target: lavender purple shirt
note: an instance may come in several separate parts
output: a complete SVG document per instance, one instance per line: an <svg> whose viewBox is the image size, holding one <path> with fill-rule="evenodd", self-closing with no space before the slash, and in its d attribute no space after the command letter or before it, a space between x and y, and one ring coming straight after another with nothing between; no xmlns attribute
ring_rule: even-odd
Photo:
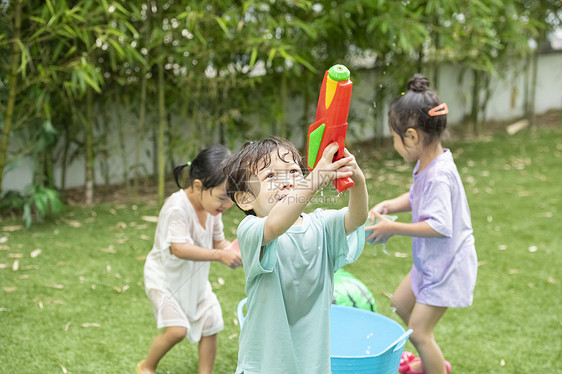
<svg viewBox="0 0 562 374"><path fill-rule="evenodd" d="M470 211L463 185L451 153L447 148L443 153L434 159L425 169L418 173L419 160L415 167L413 174L414 181L410 189L409 197L412 213L412 223L425 222L433 229L445 237L439 238L413 238L413 265L410 273L413 291L417 302L428 305L446 307L465 307L472 304L477 272L477 260Z"/></svg>

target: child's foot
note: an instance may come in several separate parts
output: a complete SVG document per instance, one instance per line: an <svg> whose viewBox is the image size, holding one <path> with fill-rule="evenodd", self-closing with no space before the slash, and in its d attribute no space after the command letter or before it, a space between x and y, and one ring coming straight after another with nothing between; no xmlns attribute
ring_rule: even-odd
<svg viewBox="0 0 562 374"><path fill-rule="evenodd" d="M403 373L406 374L425 374L425 372L422 364L421 359L416 357L408 364L408 369ZM445 361L445 365L447 374L449 374L451 370L451 364L447 361Z"/></svg>
<svg viewBox="0 0 562 374"><path fill-rule="evenodd" d="M137 364L136 367L136 373L139 374L155 374L155 371L144 367L144 360L143 360Z"/></svg>
<svg viewBox="0 0 562 374"><path fill-rule="evenodd" d="M404 374L408 371L410 367L410 363L417 357L413 353L406 351L405 350L402 354L399 367L399 372L403 374Z"/></svg>
<svg viewBox="0 0 562 374"><path fill-rule="evenodd" d="M425 374L425 372L423 366L421 362L421 359L416 357L416 358L409 363L409 367L407 371L406 370L406 374Z"/></svg>

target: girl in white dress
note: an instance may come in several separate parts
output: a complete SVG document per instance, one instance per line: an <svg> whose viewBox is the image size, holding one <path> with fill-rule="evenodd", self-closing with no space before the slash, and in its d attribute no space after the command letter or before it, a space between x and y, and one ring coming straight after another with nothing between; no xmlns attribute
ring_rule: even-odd
<svg viewBox="0 0 562 374"><path fill-rule="evenodd" d="M198 343L199 359L199 373L212 373L217 347L217 333L223 329L222 311L216 296L212 291L208 278L211 261L217 261L233 269L241 265L240 252L229 248L231 243L225 239L221 213L233 205L226 192L223 164L231 154L229 150L221 146L213 146L201 151L192 162L178 167L174 171L176 182L180 190L172 194L165 202L159 214L153 247L147 257L144 269L144 277L146 293L152 304L158 328L166 328L154 340L145 359L138 364L136 369L137 373L155 373L158 362L173 346L187 337L191 343ZM190 167L187 187L183 188L179 182L181 172L186 167Z"/></svg>

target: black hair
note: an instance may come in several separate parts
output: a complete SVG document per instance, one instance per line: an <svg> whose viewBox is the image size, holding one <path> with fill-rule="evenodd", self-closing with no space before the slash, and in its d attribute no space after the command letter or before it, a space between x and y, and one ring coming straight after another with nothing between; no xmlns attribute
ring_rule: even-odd
<svg viewBox="0 0 562 374"><path fill-rule="evenodd" d="M446 114L431 116L427 112L443 103L435 91L429 90L430 84L429 80L421 74L415 74L408 82L408 90L393 101L390 105L388 116L390 128L403 139L408 128L419 130L423 133L425 144L430 144L441 139L446 129L447 119Z"/></svg>
<svg viewBox="0 0 562 374"><path fill-rule="evenodd" d="M221 145L215 145L204 149L190 162L176 167L175 166L174 173L175 182L179 188L184 189L192 186L195 179L201 180L204 191L218 186L224 182L226 178L223 172L223 167L226 161L232 154L230 150ZM184 187L180 182L182 175L182 171L189 166L189 176Z"/></svg>
<svg viewBox="0 0 562 374"><path fill-rule="evenodd" d="M226 177L226 186L227 194L246 215L256 215L253 210L246 210L241 209L234 196L236 192L247 192L254 194L251 188L252 177L254 176L261 170L268 167L271 163L271 153L276 151L278 158L287 163L295 161L303 172L303 165L302 156L299 151L293 144L286 140L278 137L274 137L255 142L248 142L243 146L241 150L229 159L224 168L224 174Z"/></svg>

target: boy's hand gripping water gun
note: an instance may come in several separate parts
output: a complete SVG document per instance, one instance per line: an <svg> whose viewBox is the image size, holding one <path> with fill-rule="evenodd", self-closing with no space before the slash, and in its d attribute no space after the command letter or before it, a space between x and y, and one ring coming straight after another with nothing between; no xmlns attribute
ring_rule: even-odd
<svg viewBox="0 0 562 374"><path fill-rule="evenodd" d="M348 123L347 118L349 110L352 87L353 84L349 78L350 74L349 70L343 65L335 65L325 72L320 92L315 120L315 122L309 126L307 146L307 166L309 171L312 171L323 154L325 147L334 142L338 143L338 150L334 157L334 161L338 160L344 157L345 139ZM340 193L345 191L354 185L353 180L349 177L337 179L333 181L337 191Z"/></svg>

